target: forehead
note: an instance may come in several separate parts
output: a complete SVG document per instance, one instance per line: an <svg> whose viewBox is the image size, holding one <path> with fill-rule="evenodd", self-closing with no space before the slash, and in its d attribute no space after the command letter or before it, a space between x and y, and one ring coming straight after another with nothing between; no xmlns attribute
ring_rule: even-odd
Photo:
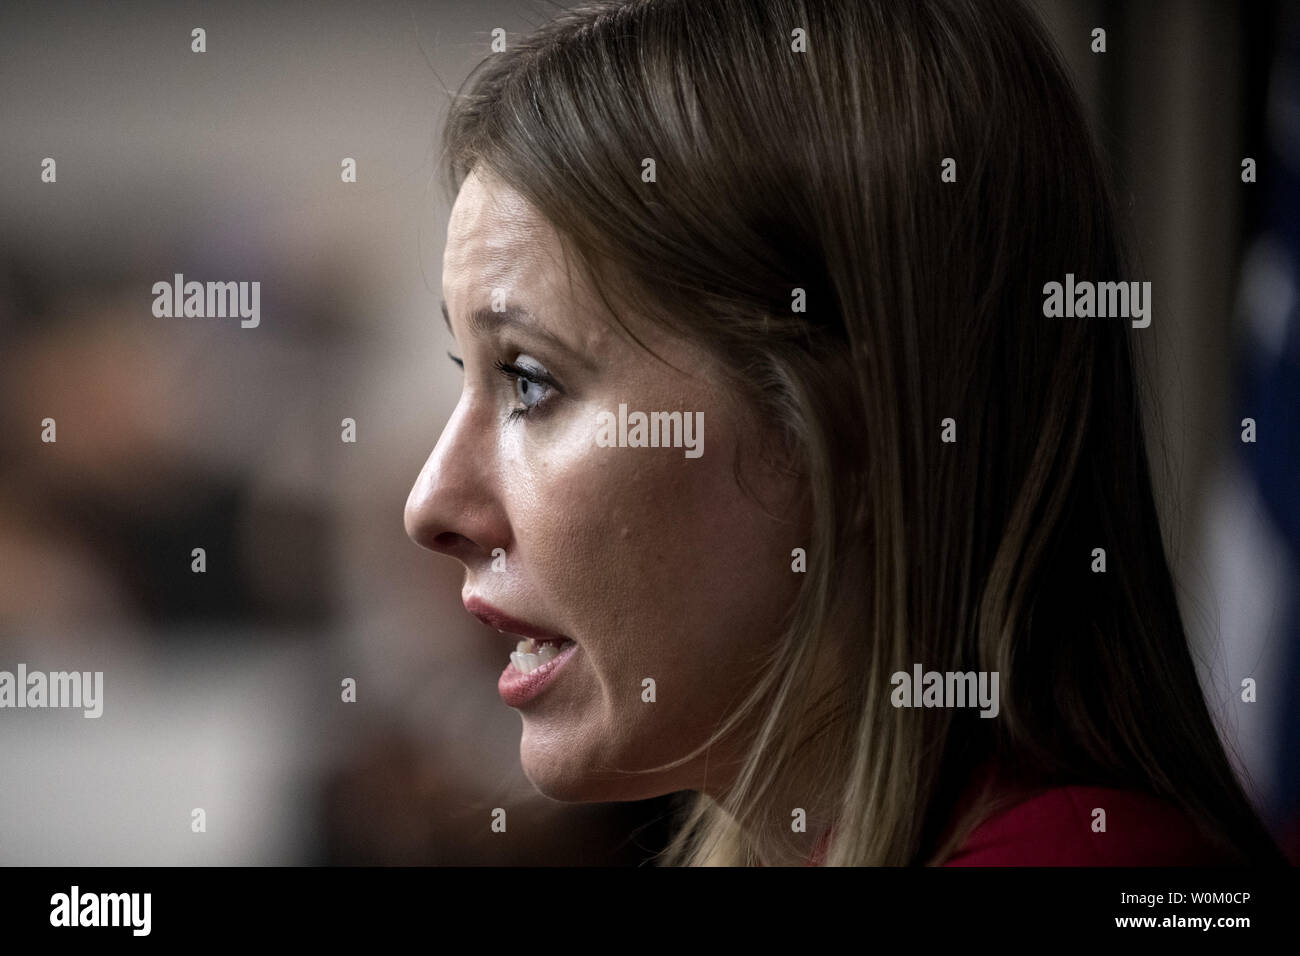
<svg viewBox="0 0 1300 956"><path fill-rule="evenodd" d="M493 288L505 288L508 296L521 295L524 288L535 294L567 290L565 250L557 232L522 195L492 175L474 170L464 179L450 215L443 264L444 293L449 303L465 294L467 303L490 295Z"/></svg>
<svg viewBox="0 0 1300 956"><path fill-rule="evenodd" d="M560 233L527 199L488 170L476 168L463 181L449 218L443 268L443 298L452 322L490 303L495 288L505 289L505 301L528 309L542 330L558 338L585 361L601 364L609 374L619 374L647 352L683 374L709 376L715 364L701 345L672 332L622 304L619 288L605 288L616 300L612 303L601 296L578 258L571 254ZM612 304L621 310L617 318L609 311Z"/></svg>

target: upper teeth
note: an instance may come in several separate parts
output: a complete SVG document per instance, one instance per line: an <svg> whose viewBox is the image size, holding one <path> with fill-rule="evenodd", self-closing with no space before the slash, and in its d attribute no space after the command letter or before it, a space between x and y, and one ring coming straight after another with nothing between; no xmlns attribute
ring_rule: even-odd
<svg viewBox="0 0 1300 956"><path fill-rule="evenodd" d="M556 657L559 653L562 645L547 643L540 644L530 637L518 642L516 649L509 656L516 669L522 673L527 674ZM567 645L571 641L565 640L562 644Z"/></svg>

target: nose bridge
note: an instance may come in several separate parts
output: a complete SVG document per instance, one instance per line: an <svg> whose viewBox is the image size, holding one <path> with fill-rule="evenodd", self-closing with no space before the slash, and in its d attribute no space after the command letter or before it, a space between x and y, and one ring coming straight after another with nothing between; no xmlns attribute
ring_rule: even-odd
<svg viewBox="0 0 1300 956"><path fill-rule="evenodd" d="M493 537L494 514L489 466L475 435L473 411L466 395L462 395L417 479L407 502L405 517L406 531L411 538L423 547L446 552L465 547L466 541L490 550L489 538Z"/></svg>

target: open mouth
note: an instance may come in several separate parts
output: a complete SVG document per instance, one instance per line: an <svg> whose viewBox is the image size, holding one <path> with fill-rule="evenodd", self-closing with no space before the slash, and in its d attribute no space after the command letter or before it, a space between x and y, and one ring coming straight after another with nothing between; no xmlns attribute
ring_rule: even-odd
<svg viewBox="0 0 1300 956"><path fill-rule="evenodd" d="M537 669L547 662L557 657L565 647L574 643L571 639L547 640L536 640L531 637L519 641L515 649L510 655L510 661L520 673L527 674Z"/></svg>
<svg viewBox="0 0 1300 956"><path fill-rule="evenodd" d="M511 666L521 675L530 674L556 658L575 642L571 639L547 629L517 619L489 604L477 596L471 596L463 601L467 611L502 634L506 634L517 640L515 650L510 653Z"/></svg>

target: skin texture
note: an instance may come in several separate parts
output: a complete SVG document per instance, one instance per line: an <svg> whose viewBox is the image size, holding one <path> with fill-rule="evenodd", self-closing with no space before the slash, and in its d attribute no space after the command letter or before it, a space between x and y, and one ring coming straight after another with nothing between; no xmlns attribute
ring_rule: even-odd
<svg viewBox="0 0 1300 956"><path fill-rule="evenodd" d="M790 569L791 548L805 545L795 483L754 454L768 436L742 397L727 387L716 358L632 316L623 318L666 364L636 345L609 318L552 227L522 196L489 174L475 170L461 187L449 221L443 273L444 297L465 379L460 400L410 493L404 514L407 533L416 543L459 560L467 570L461 598L476 596L516 618L576 640L577 651L541 695L522 707L522 769L541 794L567 802L641 799L683 789L721 793L739 755L725 745L671 771L627 774L678 758L705 740L750 685L753 669L777 637L801 577ZM633 410L704 412L703 456L687 459L682 448L598 447L597 413L617 410L620 401ZM493 288L505 289L505 305L522 305L538 320L534 328L473 328L471 313L491 306ZM496 361L544 367L564 391L514 382L493 366ZM496 634L503 667L518 638ZM642 680L655 679L657 701L642 702ZM540 395L540 403L523 419L508 416ZM505 551L505 571L491 570L495 548ZM746 488L736 481L738 459Z"/></svg>

